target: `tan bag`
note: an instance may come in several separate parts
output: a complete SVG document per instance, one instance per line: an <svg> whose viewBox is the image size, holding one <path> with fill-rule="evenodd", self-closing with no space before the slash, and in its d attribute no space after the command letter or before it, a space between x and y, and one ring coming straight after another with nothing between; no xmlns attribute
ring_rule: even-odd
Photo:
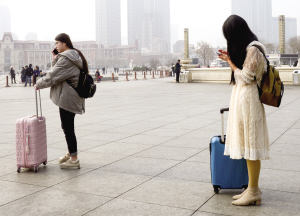
<svg viewBox="0 0 300 216"><path fill-rule="evenodd" d="M261 87L257 86L259 94L260 101L265 104L270 106L279 107L281 103L282 98L284 91L284 86L280 78L278 69L277 68L276 70L274 65L270 65L268 60L265 54L261 48L261 47L254 45L252 45L259 49L264 56L267 62L267 72L263 75L261 83ZM256 77L254 77L254 78L256 82Z"/></svg>

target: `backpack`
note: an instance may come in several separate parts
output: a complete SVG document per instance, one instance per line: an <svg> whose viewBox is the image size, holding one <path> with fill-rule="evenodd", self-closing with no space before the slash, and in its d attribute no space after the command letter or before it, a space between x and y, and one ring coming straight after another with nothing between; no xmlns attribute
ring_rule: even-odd
<svg viewBox="0 0 300 216"><path fill-rule="evenodd" d="M258 48L265 58L267 62L267 72L263 75L261 83L261 87L257 86L259 94L259 98L261 102L267 105L278 107L280 106L284 91L284 86L280 78L278 69L276 69L274 65L270 65L270 64L265 54L261 48L261 47L254 45L257 49ZM255 82L256 80L256 75L254 78Z"/></svg>
<svg viewBox="0 0 300 216"><path fill-rule="evenodd" d="M72 84L70 80L66 80L71 87L73 87L80 97L85 98L89 98L93 97L96 91L96 86L92 77L88 74L86 74L82 71L80 71L80 73L77 87L76 87Z"/></svg>

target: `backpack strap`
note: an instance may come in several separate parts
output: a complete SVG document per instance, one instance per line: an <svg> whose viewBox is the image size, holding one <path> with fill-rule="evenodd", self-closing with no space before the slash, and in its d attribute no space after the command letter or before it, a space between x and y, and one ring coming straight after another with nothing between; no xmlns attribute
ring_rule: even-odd
<svg viewBox="0 0 300 216"><path fill-rule="evenodd" d="M267 63L267 73L269 70L270 65L269 61L266 56L261 47L256 45L251 45L257 48L263 55ZM254 76L254 80L257 81L256 78L256 76ZM257 85L257 86L260 91L259 85L258 87L258 83Z"/></svg>

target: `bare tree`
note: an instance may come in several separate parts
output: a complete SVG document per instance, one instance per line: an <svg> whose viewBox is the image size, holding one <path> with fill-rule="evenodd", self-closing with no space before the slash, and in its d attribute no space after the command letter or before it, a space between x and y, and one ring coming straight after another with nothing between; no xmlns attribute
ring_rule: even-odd
<svg viewBox="0 0 300 216"><path fill-rule="evenodd" d="M204 41L200 41L202 42L197 42L197 44L195 48L195 51L199 57L202 64L205 65L209 65L211 61L213 61L216 55L214 54L214 50L210 44Z"/></svg>
<svg viewBox="0 0 300 216"><path fill-rule="evenodd" d="M150 61L150 65L152 69L156 71L157 68L160 62L159 63L159 59L155 58L152 58Z"/></svg>
<svg viewBox="0 0 300 216"><path fill-rule="evenodd" d="M292 54L300 53L300 36L296 37L297 36L290 38L287 43L287 51Z"/></svg>

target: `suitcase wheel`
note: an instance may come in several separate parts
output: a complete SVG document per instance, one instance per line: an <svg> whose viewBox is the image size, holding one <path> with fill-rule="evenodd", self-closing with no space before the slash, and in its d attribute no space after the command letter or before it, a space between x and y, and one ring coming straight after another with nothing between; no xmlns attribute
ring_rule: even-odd
<svg viewBox="0 0 300 216"><path fill-rule="evenodd" d="M18 167L17 172L20 173L21 168L19 168Z"/></svg>
<svg viewBox="0 0 300 216"><path fill-rule="evenodd" d="M215 194L218 194L220 189L220 186L216 185L213 185Z"/></svg>
<svg viewBox="0 0 300 216"><path fill-rule="evenodd" d="M46 165L47 163L47 161L43 162L43 165Z"/></svg>
<svg viewBox="0 0 300 216"><path fill-rule="evenodd" d="M34 167L34 172L38 172L38 167Z"/></svg>

